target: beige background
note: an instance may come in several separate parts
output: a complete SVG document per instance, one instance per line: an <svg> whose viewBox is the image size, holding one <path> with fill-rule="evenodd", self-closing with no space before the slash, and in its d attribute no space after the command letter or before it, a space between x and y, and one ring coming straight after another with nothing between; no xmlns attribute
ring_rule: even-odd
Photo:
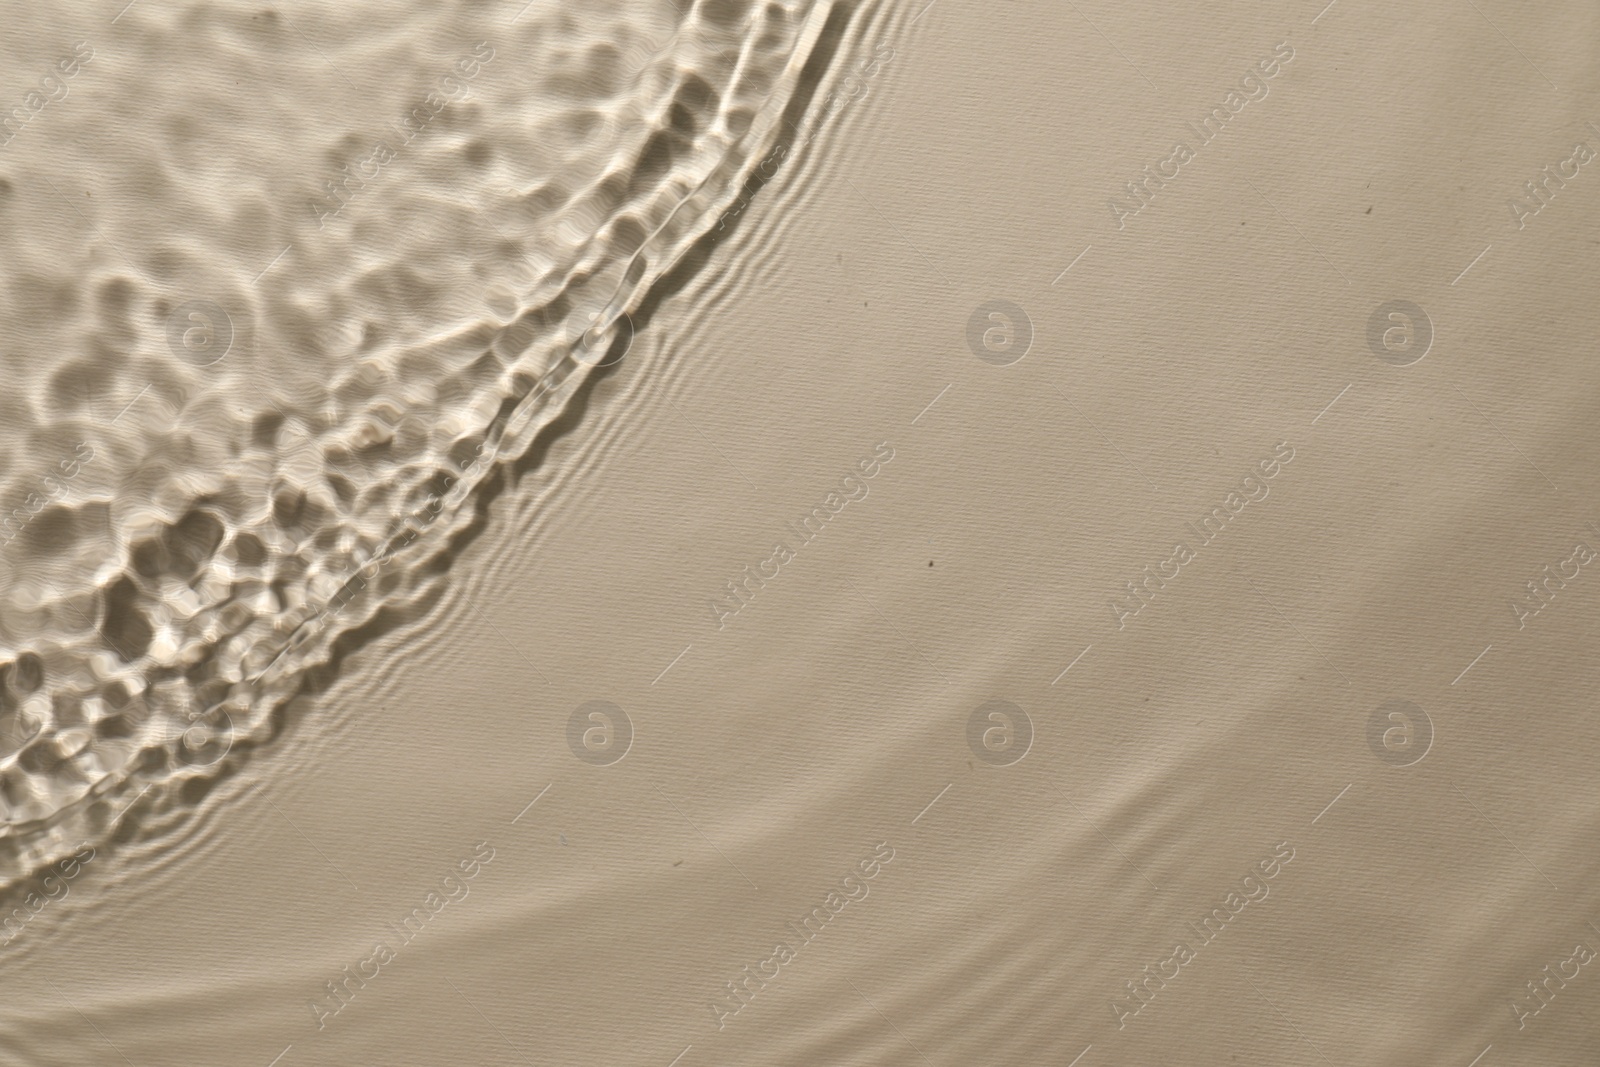
<svg viewBox="0 0 1600 1067"><path fill-rule="evenodd" d="M1588 568L1520 631L1508 601L1582 539L1595 549L1593 278L1600 182L1587 167L1519 231L1505 201L1579 142L1598 145L1593 11L1489 2L1158 5L937 3L862 8L840 44L829 85L887 40L895 56L765 187L688 286L665 302L542 471L496 501L484 534L460 553L435 612L356 655L331 691L298 707L291 729L190 807L149 810L0 956L10 991L0 1061L22 1063L674 1064L1580 1064L1596 1058L1600 979L1584 968L1520 1031L1510 1004L1545 967L1600 941L1594 878L1593 649L1600 621ZM1269 490L1120 631L1108 602L1283 440L1296 450ZM868 488L719 631L706 602L882 440L896 451ZM1296 58L1121 232L1105 203L1283 40ZM323 1030L305 1004L483 840L496 859ZM896 858L721 1031L706 1005L881 840ZM1295 858L1198 958L1121 1029L1109 1004L1282 841ZM595 698L621 705L635 730L627 758L604 768L576 760L565 740L571 710ZM1019 763L987 766L964 740L972 709L1003 698L1026 710L1035 738ZM1421 305L1435 334L1425 359L1396 368L1367 348L1368 316L1394 298ZM991 298L1021 306L1035 335L1019 363L993 367L967 349L967 317ZM1367 746L1368 716L1391 698L1420 705L1435 735L1420 763L1391 767Z"/></svg>

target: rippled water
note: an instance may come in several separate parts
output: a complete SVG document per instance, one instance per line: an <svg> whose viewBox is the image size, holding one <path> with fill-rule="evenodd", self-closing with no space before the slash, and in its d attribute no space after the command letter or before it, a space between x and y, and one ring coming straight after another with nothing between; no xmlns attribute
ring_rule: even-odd
<svg viewBox="0 0 1600 1067"><path fill-rule="evenodd" d="M632 0L569 10L537 1L522 11L470 3L411 9L392 22L354 5L137 5L119 15L40 23L21 5L7 5L10 122L0 152L3 372L0 502L0 877L12 882L105 834L143 793L222 773L283 727L274 714L295 693L320 685L351 648L425 609L435 596L452 539L480 520L471 503L561 419L588 380L624 359L651 288L743 203L836 6L826 0L759 3ZM275 59L310 47L322 56L300 83L284 83Z"/></svg>

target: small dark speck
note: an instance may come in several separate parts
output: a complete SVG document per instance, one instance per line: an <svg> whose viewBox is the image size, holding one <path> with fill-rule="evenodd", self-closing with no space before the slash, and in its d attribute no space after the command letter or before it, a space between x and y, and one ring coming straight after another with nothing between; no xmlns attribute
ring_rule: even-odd
<svg viewBox="0 0 1600 1067"><path fill-rule="evenodd" d="M1366 214L1370 215L1372 213L1373 207L1369 206L1365 213Z"/></svg>
<svg viewBox="0 0 1600 1067"><path fill-rule="evenodd" d="M930 568L934 566L934 562L930 560L928 565Z"/></svg>
<svg viewBox="0 0 1600 1067"><path fill-rule="evenodd" d="M679 861L674 861L673 866L676 867L681 866L684 861L680 859Z"/></svg>

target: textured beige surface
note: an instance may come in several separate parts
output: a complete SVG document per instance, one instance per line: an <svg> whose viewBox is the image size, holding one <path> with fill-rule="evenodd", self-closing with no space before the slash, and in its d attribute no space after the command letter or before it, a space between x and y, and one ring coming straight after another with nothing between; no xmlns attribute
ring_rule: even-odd
<svg viewBox="0 0 1600 1067"><path fill-rule="evenodd" d="M68 796L96 748L57 710L58 736L6 756L9 863L50 862L13 884L0 1064L1060 1064L1346 1064L1575 1067L1600 1060L1600 901L1593 888L1597 525L1593 250L1600 238L1596 13L1575 3L1117 5L914 2L841 7L825 27L747 46L777 73L792 51L820 57L793 81L749 82L782 118L734 167L706 140L672 158L707 174L672 272L632 280L626 356L565 388L555 429L529 435L397 557L394 624L367 627L340 660L306 657L307 691L221 755L167 739L194 766L137 768L58 853L43 851L34 805ZM537 81L534 48L625 33L546 6L277 8L306 31L270 47L234 30L267 10L141 3L129 10L16 11L1 90L17 102L79 39L96 56L0 153L5 248L6 486L12 496L94 427L104 448L64 485L74 518L35 517L5 559L6 737L49 703L22 649L73 603L106 627L123 513L178 518L136 494L145 457L258 492L232 445L267 396L314 429L346 319L324 302L303 309L328 364L260 343L178 446L152 400L104 430L138 388L119 343L179 387L161 329L113 322L138 274L117 259L180 264L161 293L243 292L276 250L264 239L296 206L264 194L251 216L207 172L319 174L293 153L385 114L483 38L497 41L466 126L355 221L371 232L289 272L302 297L358 292L400 354L371 388L422 451L470 439L498 379L474 363L540 277L510 260L614 269L628 234L539 213L537 147L578 168L611 144L570 116L594 71ZM185 187L171 202L236 212L225 233L185 215L166 239L139 185L139 145ZM654 69L671 5L596 5L642 39L626 69ZM183 614L184 529L151 595ZM495 200L467 148L476 141L524 194ZM741 41L747 8L700 3L690 12ZM403 266L436 304L358 280ZM641 115L679 91L667 76L625 99ZM270 86L292 129L243 118ZM351 95L330 69L357 53L371 59ZM259 334L290 319L250 302ZM280 435L245 458L282 463ZM230 97L230 66L258 90ZM704 84L729 76L706 51Z"/></svg>

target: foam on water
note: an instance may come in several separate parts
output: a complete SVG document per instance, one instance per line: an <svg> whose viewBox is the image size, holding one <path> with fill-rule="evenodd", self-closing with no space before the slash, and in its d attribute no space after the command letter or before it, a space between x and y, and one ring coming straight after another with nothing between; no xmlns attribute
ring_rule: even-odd
<svg viewBox="0 0 1600 1067"><path fill-rule="evenodd" d="M358 6L147 5L71 30L39 25L17 4L3 93L26 102L29 82L54 70L62 87L0 146L0 237L5 253L0 456L0 880L11 881L106 833L143 791L218 774L278 729L275 711L357 644L426 607L452 530L472 521L471 496L553 422L590 374L625 355L636 307L736 196L774 132L831 8L830 1L638 3L571 12L464 4L410 13L425 26L377 26ZM57 63L82 40L91 54L68 78ZM193 55L183 72L156 56Z"/></svg>

